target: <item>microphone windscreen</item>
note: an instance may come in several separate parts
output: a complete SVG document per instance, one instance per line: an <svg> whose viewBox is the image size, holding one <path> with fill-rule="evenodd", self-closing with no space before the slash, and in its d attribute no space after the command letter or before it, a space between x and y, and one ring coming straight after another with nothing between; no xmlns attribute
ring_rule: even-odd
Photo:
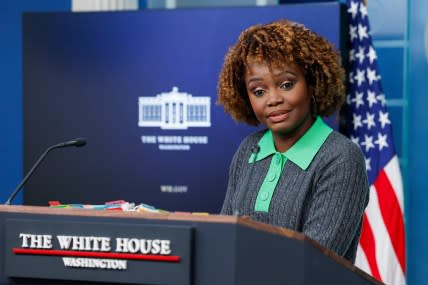
<svg viewBox="0 0 428 285"><path fill-rule="evenodd" d="M74 140L75 142L74 146L75 145L77 147L81 147L86 145L87 143L87 142L86 138L78 138Z"/></svg>

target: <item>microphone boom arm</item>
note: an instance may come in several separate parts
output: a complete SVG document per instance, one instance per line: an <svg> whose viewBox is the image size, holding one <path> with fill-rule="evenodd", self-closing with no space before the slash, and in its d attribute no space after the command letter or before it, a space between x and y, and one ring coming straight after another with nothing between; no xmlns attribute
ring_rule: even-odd
<svg viewBox="0 0 428 285"><path fill-rule="evenodd" d="M20 183L15 189L9 197L5 203L5 205L10 205L11 202L15 197L20 190L25 184L34 172L36 169L44 159L49 152L55 148L56 148L56 145L48 148L39 158L29 171L24 178Z"/></svg>
<svg viewBox="0 0 428 285"><path fill-rule="evenodd" d="M86 139L84 138L77 138L77 139L53 145L46 149L45 151L39 158L29 171L24 178L10 195L4 205L10 205L10 204L17 194L22 188L34 172L50 151L57 148L72 146L80 147L85 145L86 143Z"/></svg>

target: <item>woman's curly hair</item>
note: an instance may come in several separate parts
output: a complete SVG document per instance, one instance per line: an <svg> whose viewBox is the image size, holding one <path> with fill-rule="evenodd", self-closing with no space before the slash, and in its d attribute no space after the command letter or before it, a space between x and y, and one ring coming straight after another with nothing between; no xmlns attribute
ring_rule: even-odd
<svg viewBox="0 0 428 285"><path fill-rule="evenodd" d="M217 91L217 103L223 105L226 112L230 113L234 120L245 122L251 125L258 125L259 123L251 107L246 88L245 75L249 62L254 61L266 63L271 67L282 68L287 64L297 64L303 71L308 85L312 87L313 92L312 105L312 111L314 115L326 116L330 115L340 108L344 100L344 71L341 65L340 56L333 46L327 40L300 24L285 20L281 20L269 24L252 26L241 33L236 44L230 48L225 57L224 64L219 76Z"/></svg>

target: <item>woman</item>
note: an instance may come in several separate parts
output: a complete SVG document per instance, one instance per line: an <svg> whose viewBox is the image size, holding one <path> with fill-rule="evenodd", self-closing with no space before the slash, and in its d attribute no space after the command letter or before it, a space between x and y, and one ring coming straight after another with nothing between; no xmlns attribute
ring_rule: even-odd
<svg viewBox="0 0 428 285"><path fill-rule="evenodd" d="M364 158L358 146L325 124L321 118L332 114L339 109L344 99L344 72L340 64L340 58L332 45L323 38L299 24L284 20L264 25L253 26L242 32L237 42L228 52L220 75L218 89L218 102L236 120L252 125L263 124L267 129L250 135L244 139L235 154L230 167L228 188L221 213L247 215L258 221L299 231L348 260L354 261L360 234L363 214L368 201L368 185Z"/></svg>

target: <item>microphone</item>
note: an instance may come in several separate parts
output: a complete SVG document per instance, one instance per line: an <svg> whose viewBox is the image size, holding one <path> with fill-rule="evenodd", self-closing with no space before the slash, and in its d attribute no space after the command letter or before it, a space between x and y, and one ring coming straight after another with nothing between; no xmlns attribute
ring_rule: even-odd
<svg viewBox="0 0 428 285"><path fill-rule="evenodd" d="M29 171L24 178L10 195L4 204L5 205L10 205L11 202L19 192L27 181L47 155L51 150L59 148L68 147L74 146L79 147L85 146L87 142L85 138L77 138L72 140L56 144L49 147L45 150L45 151L39 158Z"/></svg>
<svg viewBox="0 0 428 285"><path fill-rule="evenodd" d="M250 178L251 179L258 153L260 152L260 146L257 144L251 147L252 160L249 172L245 180L244 189L241 189L244 187L239 187L237 199L235 203L236 207L234 211L234 215L236 216L240 216L240 209L243 205L243 202L244 196L247 191L247 190Z"/></svg>
<svg viewBox="0 0 428 285"><path fill-rule="evenodd" d="M86 138L77 138L72 140L60 143L50 147L52 149L56 148L60 148L72 146L80 147L85 146L87 142Z"/></svg>

